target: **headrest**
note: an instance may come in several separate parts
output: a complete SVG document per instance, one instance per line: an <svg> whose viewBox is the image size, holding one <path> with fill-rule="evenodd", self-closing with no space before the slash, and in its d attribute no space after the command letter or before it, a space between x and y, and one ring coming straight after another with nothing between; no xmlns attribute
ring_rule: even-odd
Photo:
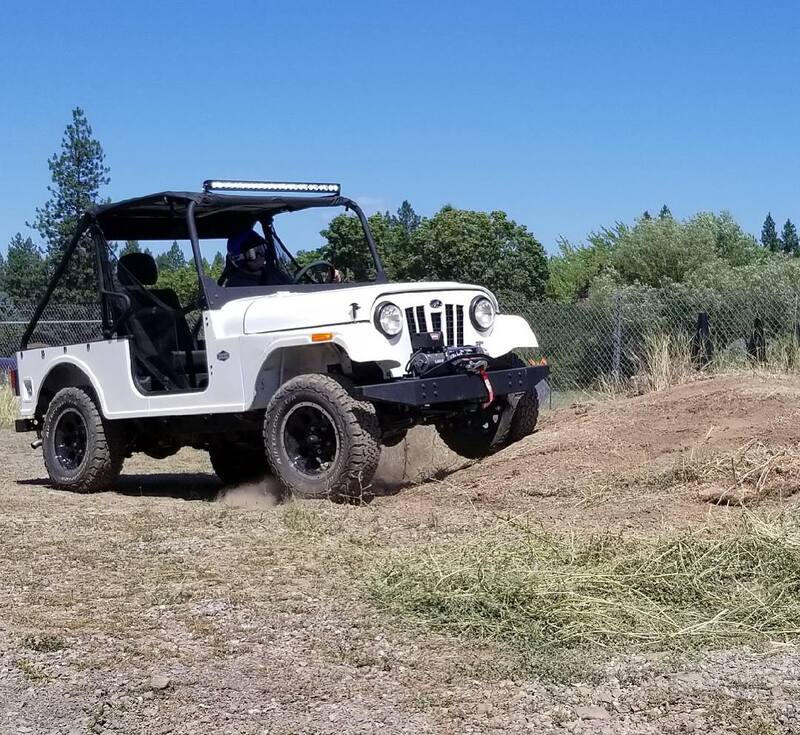
<svg viewBox="0 0 800 735"><path fill-rule="evenodd" d="M148 253L140 253L129 253L119 258L117 269L117 276L120 284L127 286L137 285L150 286L155 285L158 279L158 269L155 259Z"/></svg>

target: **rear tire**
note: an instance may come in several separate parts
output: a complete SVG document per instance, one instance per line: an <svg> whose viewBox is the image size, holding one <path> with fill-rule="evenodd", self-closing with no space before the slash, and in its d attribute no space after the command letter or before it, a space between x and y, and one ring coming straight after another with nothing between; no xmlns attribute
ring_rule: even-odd
<svg viewBox="0 0 800 735"><path fill-rule="evenodd" d="M270 474L270 469L260 437L256 443L239 443L223 439L214 441L209 447L209 458L215 473L224 485L230 485L234 486L261 480Z"/></svg>
<svg viewBox="0 0 800 735"><path fill-rule="evenodd" d="M275 475L288 492L304 498L327 498L339 502L368 502L372 496L369 490L380 456L380 428L374 406L367 402L357 401L348 391L349 381L322 374L310 374L296 377L286 382L273 396L266 410L264 429L264 439L268 458Z"/></svg>
<svg viewBox="0 0 800 735"><path fill-rule="evenodd" d="M42 429L43 455L49 478L56 487L82 493L90 493L110 488L121 471L125 455L124 434L121 424L103 419L94 401L86 391L80 388L64 388L57 392L47 408Z"/></svg>

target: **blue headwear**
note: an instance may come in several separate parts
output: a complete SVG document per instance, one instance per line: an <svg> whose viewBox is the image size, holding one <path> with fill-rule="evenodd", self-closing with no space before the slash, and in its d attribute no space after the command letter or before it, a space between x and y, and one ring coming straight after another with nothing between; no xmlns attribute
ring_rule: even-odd
<svg viewBox="0 0 800 735"><path fill-rule="evenodd" d="M229 238L227 242L227 252L235 262L240 261L248 251L259 246L265 246L266 242L264 238L252 229L248 229L237 234Z"/></svg>

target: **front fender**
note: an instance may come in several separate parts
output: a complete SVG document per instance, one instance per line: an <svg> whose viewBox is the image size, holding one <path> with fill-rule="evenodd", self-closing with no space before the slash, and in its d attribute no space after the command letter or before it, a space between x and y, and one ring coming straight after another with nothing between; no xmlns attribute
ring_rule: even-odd
<svg viewBox="0 0 800 735"><path fill-rule="evenodd" d="M530 326L524 318L513 315L497 314L490 336L486 337L482 344L491 357L500 357L516 349L530 349L539 347L538 341Z"/></svg>

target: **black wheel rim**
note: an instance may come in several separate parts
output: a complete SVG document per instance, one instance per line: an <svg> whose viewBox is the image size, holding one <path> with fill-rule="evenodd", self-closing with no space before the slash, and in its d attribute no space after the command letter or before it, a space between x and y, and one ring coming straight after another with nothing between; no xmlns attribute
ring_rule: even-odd
<svg viewBox="0 0 800 735"><path fill-rule="evenodd" d="M61 467L66 470L73 471L79 468L85 459L87 446L87 430L85 421L82 415L75 409L66 409L58 418L54 431L54 454Z"/></svg>
<svg viewBox="0 0 800 735"><path fill-rule="evenodd" d="M322 476L331 470L338 452L338 434L332 418L328 412L316 403L302 402L293 406L283 419L282 432L284 446L288 459L295 470L304 475L314 478Z"/></svg>

